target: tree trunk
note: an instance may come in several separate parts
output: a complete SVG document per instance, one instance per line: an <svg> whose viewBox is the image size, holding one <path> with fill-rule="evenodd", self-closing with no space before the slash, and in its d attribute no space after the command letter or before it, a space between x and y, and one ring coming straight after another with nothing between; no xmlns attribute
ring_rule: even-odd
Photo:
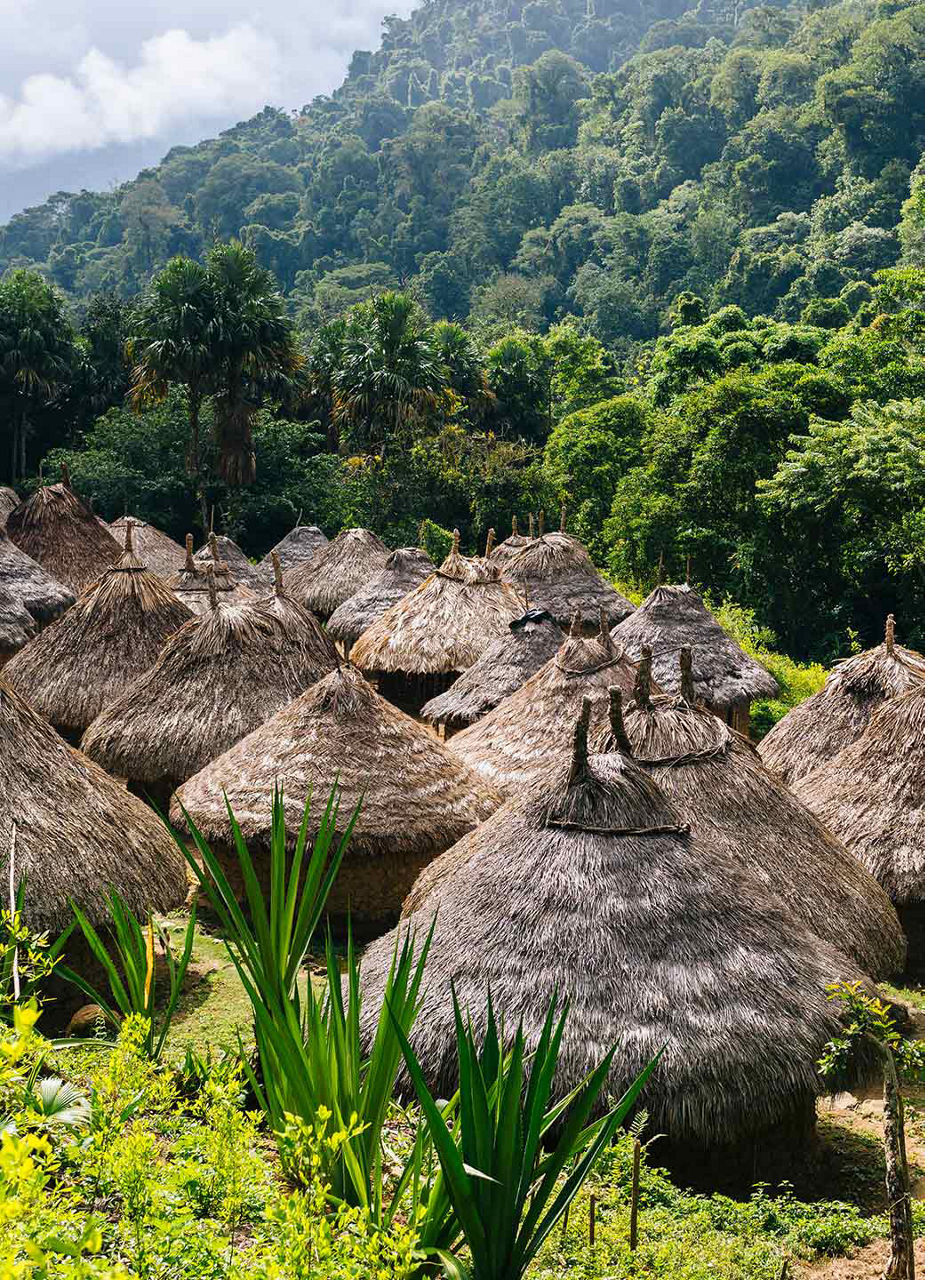
<svg viewBox="0 0 925 1280"><path fill-rule="evenodd" d="M200 428L201 394L196 386L190 386L189 393L190 444L188 462L188 468L194 480L195 489L199 501L201 522L204 542L208 535L209 531L207 498L202 478L200 446Z"/></svg>
<svg viewBox="0 0 925 1280"><path fill-rule="evenodd" d="M905 1146L903 1103L893 1055L887 1046L881 1046L884 1059L884 1142L886 1166L886 1188L889 1207L891 1252L883 1280L914 1280L914 1240L908 1167Z"/></svg>

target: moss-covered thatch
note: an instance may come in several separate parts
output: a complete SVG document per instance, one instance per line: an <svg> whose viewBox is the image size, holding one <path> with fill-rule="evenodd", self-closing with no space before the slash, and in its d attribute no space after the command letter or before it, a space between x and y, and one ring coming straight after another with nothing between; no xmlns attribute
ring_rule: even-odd
<svg viewBox="0 0 925 1280"><path fill-rule="evenodd" d="M106 526L75 494L66 477L62 482L40 488L11 512L7 520L7 532L15 543L50 574L77 594L101 576L120 556L121 548Z"/></svg>
<svg viewBox="0 0 925 1280"><path fill-rule="evenodd" d="M384 568L390 551L376 534L364 529L352 528L344 530L309 561L297 564L285 574L287 592L302 603L325 622L335 609L367 584Z"/></svg>
<svg viewBox="0 0 925 1280"><path fill-rule="evenodd" d="M696 591L686 584L657 586L637 610L614 629L613 636L637 661L644 646L651 648L654 677L667 693L679 692L679 656L682 648L690 647L694 654L693 680L696 698L744 730L748 722L748 709L753 699L774 697L779 691L777 681L762 665L744 651L724 630L709 611Z"/></svg>
<svg viewBox="0 0 925 1280"><path fill-rule="evenodd" d="M593 750L606 753L631 747L633 760L647 772L685 815L695 835L710 849L720 851L771 895L777 894L794 916L819 937L844 951L866 972L878 978L901 972L905 963L905 939L890 900L870 874L760 760L751 744L708 710L681 695L650 698L642 663L634 701L622 721L619 691L613 693L610 724L601 727L591 742Z"/></svg>
<svg viewBox="0 0 925 1280"><path fill-rule="evenodd" d="M373 579L336 609L328 619L327 630L348 651L361 634L386 613L389 608L418 586L436 569L427 553L415 547L403 547L391 552L384 567Z"/></svg>
<svg viewBox="0 0 925 1280"><path fill-rule="evenodd" d="M834 758L841 750L857 740L865 731L873 714L887 701L920 686L925 677L925 656L896 644L894 622L891 614L887 620L885 642L839 663L829 675L822 690L796 706L773 727L757 748L764 762L791 784Z"/></svg>
<svg viewBox="0 0 925 1280"><path fill-rule="evenodd" d="M215 562L210 559L206 565L197 564L193 555L193 538L189 533L186 537L185 561L182 568L168 580L168 585L195 616L208 616L211 611L209 575L204 570L212 568L212 584L220 600L227 604L243 604L255 602L259 595L242 583L237 582L227 565L220 561Z"/></svg>
<svg viewBox="0 0 925 1280"><path fill-rule="evenodd" d="M4 528L9 515L19 504L20 500L18 495L12 488L5 486L0 486L0 528Z"/></svg>
<svg viewBox="0 0 925 1280"><path fill-rule="evenodd" d="M272 567L253 564L236 542L226 536L210 533L206 542L194 555L194 561L199 571L211 564L217 573L227 571L235 582L243 584L258 594L267 589L272 582Z"/></svg>
<svg viewBox="0 0 925 1280"><path fill-rule="evenodd" d="M162 797L308 688L327 668L307 653L302 641L282 628L270 609L261 603L223 604L216 599L208 614L194 618L169 639L155 664L97 717L84 736L82 748L109 772L128 779L132 785Z"/></svg>
<svg viewBox="0 0 925 1280"><path fill-rule="evenodd" d="M36 625L34 619L17 598L13 595L0 583L0 665L23 648L36 633Z"/></svg>
<svg viewBox="0 0 925 1280"><path fill-rule="evenodd" d="M684 816L640 768L620 755L587 756L580 723L577 747L563 771L517 795L445 857L461 853L466 873L444 878L410 918L368 948L362 961L363 1033L368 1042L380 1010L395 939L412 932L420 945L433 922L434 932L424 977L421 1010L410 1037L431 1086L439 1096L449 1097L458 1083L451 985L477 1029L483 1025L488 992L509 1036L522 1020L529 1049L536 1045L551 998L570 1001L555 1087L561 1095L579 1083L615 1044L610 1093L617 1097L660 1050L665 1051L640 1101L650 1114L650 1129L680 1147L747 1143L795 1114L805 1116L820 1088L815 1062L839 1025L837 1010L826 996L826 983L861 977L856 964L806 930L773 895L688 831Z"/></svg>
<svg viewBox="0 0 925 1280"><path fill-rule="evenodd" d="M260 563L265 567L271 565L271 558L273 551L278 555L284 572L298 565L310 562L328 545L329 541L325 534L316 526L303 526L299 525L286 534L264 558Z"/></svg>
<svg viewBox="0 0 925 1280"><path fill-rule="evenodd" d="M562 643L562 632L551 616L543 610L530 610L521 617L510 622L507 630L489 645L480 659L462 673L448 690L424 704L421 715L433 724L442 726L449 733L473 723L518 689L537 671L556 654Z"/></svg>
<svg viewBox="0 0 925 1280"><path fill-rule="evenodd" d="M350 904L352 913L367 920L395 914L421 866L455 842L495 809L501 800L429 732L380 697L356 669L344 664L188 781L179 791L172 815L181 824L180 803L208 840L230 847L231 839L225 796L250 846L267 847L274 786L283 788L288 826L295 837L308 791L315 797L311 818L310 836L322 816L325 801L336 780L340 789L340 816L345 825L361 797L363 801L344 866L328 908L335 914Z"/></svg>
<svg viewBox="0 0 925 1280"><path fill-rule="evenodd" d="M525 547L529 545L533 539L531 515L531 532L529 536L519 533L518 522L516 515L512 517L512 527L510 535L494 547L491 553L491 558L496 565L503 570L506 565Z"/></svg>
<svg viewBox="0 0 925 1280"><path fill-rule="evenodd" d="M795 793L868 869L898 906L925 902L925 684L920 683L908 693L885 703L874 713L865 732L842 751L794 784Z"/></svg>
<svg viewBox="0 0 925 1280"><path fill-rule="evenodd" d="M547 610L561 626L568 626L577 611L582 625L595 625L601 609L606 609L612 621L620 621L633 611L633 605L602 577L579 540L563 532L553 532L536 538L503 565L504 576L526 594L530 606Z"/></svg>
<svg viewBox="0 0 925 1280"><path fill-rule="evenodd" d="M69 899L74 899L97 925L109 915L103 895L112 886L138 915L172 909L182 902L187 892L186 865L172 838L149 808L65 741L14 691L0 679L0 862L6 882L12 823L16 823L15 879L26 877L24 920L34 929L59 931L71 918Z"/></svg>
<svg viewBox="0 0 925 1280"><path fill-rule="evenodd" d="M127 523L132 522L134 547L137 556L147 568L166 581L182 570L185 560L185 550L168 535L153 525L130 516L125 515L109 523L110 530L120 543L124 538Z"/></svg>
<svg viewBox="0 0 925 1280"><path fill-rule="evenodd" d="M75 605L40 634L6 667L5 676L9 683L60 732L76 740L98 714L117 699L155 661L168 639L193 615L158 576L146 568L133 552L132 524L125 528L125 550L119 561L79 598Z"/></svg>
<svg viewBox="0 0 925 1280"><path fill-rule="evenodd" d="M9 538L4 529L0 529L0 587L20 603L31 615L39 627L45 626L56 618L75 602L76 596L70 589L53 577Z"/></svg>

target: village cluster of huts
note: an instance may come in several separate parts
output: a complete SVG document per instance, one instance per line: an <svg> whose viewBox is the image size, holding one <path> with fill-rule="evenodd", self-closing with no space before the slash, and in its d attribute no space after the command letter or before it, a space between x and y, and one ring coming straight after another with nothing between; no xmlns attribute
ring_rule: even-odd
<svg viewBox="0 0 925 1280"><path fill-rule="evenodd" d="M106 526L64 478L23 500L0 495L0 840L15 847L31 924L52 931L66 923L72 898L99 924L112 886L138 911L174 909L189 893L185 864L160 814L187 836L192 822L238 881L229 806L258 863L269 842L273 791L280 788L294 837L308 793L325 798L336 782L343 820L361 807L328 910L372 937L362 965L365 1033L372 1035L397 941L432 934L414 1043L432 1087L445 1097L455 1085L453 990L477 1024L490 997L508 1022L537 1037L553 993L571 1002L557 1085L571 1089L616 1041L611 1087L615 1095L663 1048L644 1100L654 1129L682 1164L746 1161L808 1136L821 1086L815 1064L840 1023L826 986L841 980L872 983L925 961L925 933L916 916L925 897L925 828L921 758L925 749L925 658L897 644L890 618L883 644L836 667L822 691L789 713L756 748L747 737L751 702L777 694L775 678L726 634L691 584L658 585L638 607L612 587L568 528L517 530L476 557L462 554L458 533L439 566L419 547L389 548L370 530L346 529L330 541L315 526L298 526L257 564L230 539L212 533L197 550L128 515Z"/></svg>

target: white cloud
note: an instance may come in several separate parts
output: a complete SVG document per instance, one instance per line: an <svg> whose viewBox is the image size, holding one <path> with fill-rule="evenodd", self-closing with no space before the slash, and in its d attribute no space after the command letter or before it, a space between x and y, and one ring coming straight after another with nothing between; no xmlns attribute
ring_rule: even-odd
<svg viewBox="0 0 925 1280"><path fill-rule="evenodd" d="M16 168L64 152L96 150L112 145L169 135L172 127L189 118L237 119L276 99L281 80L281 57L275 40L243 22L220 35L196 39L183 29L173 29L143 41L136 64L128 67L94 46L85 53L71 75L40 73L27 76L15 97L0 97L0 163Z"/></svg>

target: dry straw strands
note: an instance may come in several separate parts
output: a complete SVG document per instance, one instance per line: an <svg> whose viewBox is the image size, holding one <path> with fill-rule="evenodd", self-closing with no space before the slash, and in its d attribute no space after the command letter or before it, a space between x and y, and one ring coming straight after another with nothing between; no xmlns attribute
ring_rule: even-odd
<svg viewBox="0 0 925 1280"><path fill-rule="evenodd" d="M643 647L648 646L652 652L652 668L655 679L667 692L676 693L679 689L679 656L682 648L690 647L694 654L693 680L696 698L725 715L746 706L754 699L774 697L779 690L776 680L764 667L742 650L713 617L697 593L687 584L657 586L638 609L613 631L615 641L624 645L629 653L638 659Z"/></svg>
<svg viewBox="0 0 925 1280"><path fill-rule="evenodd" d="M334 639L344 645L347 651L365 630L386 613L389 608L418 586L434 571L435 567L429 556L417 547L404 547L391 552L382 570L362 588L337 608L328 619L327 630Z"/></svg>
<svg viewBox="0 0 925 1280"><path fill-rule="evenodd" d="M268 841L273 788L282 786L290 830L295 837L309 789L316 798L309 821L317 824L323 811L322 802L336 781L340 791L340 813L345 824L360 798L363 802L331 909L350 904L360 916L377 917L397 910L418 869L493 812L501 799L432 735L381 697L355 668L344 664L192 778L179 790L173 818L181 823L178 804L182 804L208 840L231 842L225 796L249 843L259 845Z"/></svg>
<svg viewBox="0 0 925 1280"><path fill-rule="evenodd" d="M228 604L243 604L255 601L257 597L256 593L243 584L237 583L227 566L223 562L210 559L207 565L197 563L193 555L193 540L191 534L186 534L185 562L168 581L168 585L194 615L207 616L210 612L210 593L209 578L205 570L211 567L213 585L221 600Z"/></svg>
<svg viewBox="0 0 925 1280"><path fill-rule="evenodd" d="M0 584L0 664L23 648L35 634L36 626L34 619L17 598Z"/></svg>
<svg viewBox="0 0 925 1280"><path fill-rule="evenodd" d="M64 468L64 481L41 488L12 512L7 521L7 531L11 539L49 573L77 594L97 579L120 557L121 549L105 524L97 518L72 490Z"/></svg>
<svg viewBox="0 0 925 1280"><path fill-rule="evenodd" d="M286 593L281 563L276 552L272 552L270 562L274 585L273 594L260 599L260 607L272 616L278 623L287 642L303 653L305 663L318 673L316 679L333 670L339 661L337 650L329 635L310 611Z"/></svg>
<svg viewBox="0 0 925 1280"><path fill-rule="evenodd" d="M389 554L388 548L374 532L353 527L343 531L308 562L297 564L285 574L287 592L302 603L325 622L337 607L363 587L384 568Z"/></svg>
<svg viewBox="0 0 925 1280"><path fill-rule="evenodd" d="M550 615L543 610L530 610L520 618L512 621L509 626L485 651L480 659L461 674L448 690L429 701L422 709L422 716L432 723L444 725L447 730L455 730L473 723L518 689L541 667L555 655L562 643L562 633Z"/></svg>
<svg viewBox="0 0 925 1280"><path fill-rule="evenodd" d="M25 920L34 930L59 930L71 920L69 900L73 898L97 925L109 917L104 893L114 887L136 914L170 910L183 902L187 887L184 861L167 831L149 808L84 756L72 748L12 689L0 681L0 844L5 851L9 848L11 824L17 823L17 870L26 876Z"/></svg>
<svg viewBox="0 0 925 1280"><path fill-rule="evenodd" d="M79 735L103 709L116 700L138 676L153 664L168 638L190 619L191 613L158 576L148 570L136 556L132 546L133 529L130 523L125 529L125 550L120 560L80 597L75 605L37 637L6 667L6 679L31 705L64 734Z"/></svg>
<svg viewBox="0 0 925 1280"><path fill-rule="evenodd" d="M261 562L261 566L270 566L273 551L278 554L283 570L286 571L300 564L311 562L328 543L327 536L316 526L305 526L297 525L279 541Z"/></svg>
<svg viewBox="0 0 925 1280"><path fill-rule="evenodd" d="M201 572L210 563L217 573L225 570L237 583L242 583L258 594L272 583L272 569L252 564L238 544L228 537L210 532L206 544L199 549L193 557L197 567Z"/></svg>
<svg viewBox="0 0 925 1280"><path fill-rule="evenodd" d="M443 878L411 918L367 949L361 967L364 1036L369 1040L378 1016L397 934L415 933L419 943L435 923L424 979L421 1011L410 1038L436 1096L449 1097L457 1084L451 983L476 1028L483 1026L487 992L510 1035L522 1018L528 1046L536 1045L551 998L570 1001L556 1086L560 1095L579 1083L616 1042L610 1093L619 1094L661 1048L666 1051L642 1098L655 1133L701 1148L747 1139L796 1114L807 1117L820 1086L815 1067L824 1045L839 1029L838 1011L826 997L826 983L862 976L851 961L801 927L780 901L687 831L683 815L640 768L619 755L590 757L581 741L561 772L517 795L445 856L465 865L465 873Z"/></svg>
<svg viewBox="0 0 925 1280"><path fill-rule="evenodd" d="M512 526L510 535L494 547L491 553L491 559L501 569L532 541L532 533L529 537L519 532L517 516L512 516Z"/></svg>
<svg viewBox="0 0 925 1280"><path fill-rule="evenodd" d="M4 530L0 528L0 587L17 600L31 615L39 627L47 625L73 604L76 598L73 592L52 576L13 542Z"/></svg>
<svg viewBox="0 0 925 1280"><path fill-rule="evenodd" d="M759 751L765 763L791 784L830 760L864 733L873 714L887 701L919 687L925 677L925 656L896 644L894 622L891 614L887 619L885 642L838 664L826 680L824 688L788 712L760 743Z"/></svg>
<svg viewBox="0 0 925 1280"><path fill-rule="evenodd" d="M710 712L681 696L648 698L644 695L626 712L625 727L633 758L685 815L700 843L728 858L771 896L778 895L795 917L819 937L845 952L861 969L877 978L901 972L905 962L905 938L889 899L870 874L761 761L749 743ZM617 751L620 729L619 692L615 691L610 722L591 741L595 751Z"/></svg>
<svg viewBox="0 0 925 1280"><path fill-rule="evenodd" d="M561 531L546 534L533 540L516 555L503 564L504 577L527 594L531 606L547 610L561 626L569 625L576 611L583 625L595 624L601 609L606 609L612 621L618 622L632 612L633 606L598 572L581 541Z"/></svg>
<svg viewBox="0 0 925 1280"><path fill-rule="evenodd" d="M126 526L131 522L133 529L133 542L135 551L138 557L147 568L165 580L169 579L184 562L184 549L168 535L153 525L125 514L109 524L110 530L120 543L124 538Z"/></svg>
<svg viewBox="0 0 925 1280"><path fill-rule="evenodd" d="M19 504L20 500L15 490L7 486L0 486L0 528L4 528L9 515Z"/></svg>

